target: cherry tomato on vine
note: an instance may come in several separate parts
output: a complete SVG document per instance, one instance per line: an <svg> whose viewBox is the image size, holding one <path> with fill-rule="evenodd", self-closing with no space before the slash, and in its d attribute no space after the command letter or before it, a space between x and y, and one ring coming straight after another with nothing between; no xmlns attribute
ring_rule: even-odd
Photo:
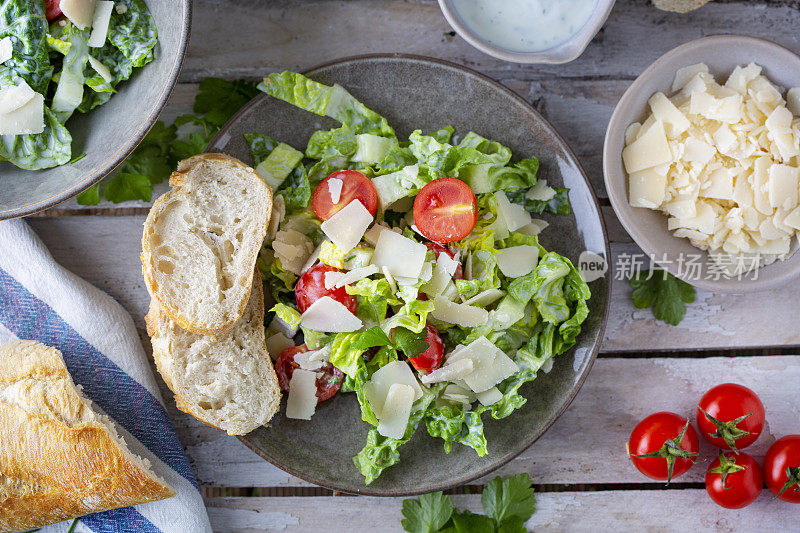
<svg viewBox="0 0 800 533"><path fill-rule="evenodd" d="M324 363L322 367L316 371L317 376L316 381L317 390L316 395L319 401L324 401L336 394L340 388L344 378L344 374L330 363ZM283 391L288 393L291 380L294 370L301 366L295 362L295 355L309 351L306 345L302 345L288 348L281 353L275 363L275 368L280 387Z"/></svg>
<svg viewBox="0 0 800 533"><path fill-rule="evenodd" d="M341 287L337 289L327 289L325 285L325 272L340 272L337 268L321 263L307 270L300 278L295 286L295 295L298 308L301 313L305 312L315 301L325 296L328 296L341 303L346 307L355 315L357 311L357 304L356 297L347 293L345 288Z"/></svg>
<svg viewBox="0 0 800 533"><path fill-rule="evenodd" d="M321 181L314 191L312 202L313 209L318 218L323 221L327 220L349 204L352 200L359 200L364 207L373 215L376 213L378 198L376 189L370 180L363 174L354 170L342 170L333 173ZM332 186L332 180L341 180L341 187Z"/></svg>
<svg viewBox="0 0 800 533"><path fill-rule="evenodd" d="M782 500L793 503L800 503L800 435L788 435L777 440L769 449L764 459L763 471L767 487Z"/></svg>
<svg viewBox="0 0 800 533"><path fill-rule="evenodd" d="M712 444L723 449L730 449L736 452L752 444L761 434L765 421L765 411L762 403L755 392L744 386L732 383L726 383L714 387L705 393L699 403L696 415L698 429L702 436Z"/></svg>
<svg viewBox="0 0 800 533"><path fill-rule="evenodd" d="M62 14L60 6L60 0L45 0L45 15L48 20L52 20L56 18Z"/></svg>
<svg viewBox="0 0 800 533"><path fill-rule="evenodd" d="M757 461L745 453L723 452L721 451L718 458L712 462L705 476L705 484L707 492L713 501L724 508L735 509L746 507L758 498L762 490L763 484L763 476L761 468Z"/></svg>
<svg viewBox="0 0 800 533"><path fill-rule="evenodd" d="M653 479L670 481L688 471L697 459L699 446L698 435L686 418L672 412L658 412L647 417L634 428L628 442L628 452L633 463L640 472Z"/></svg>
<svg viewBox="0 0 800 533"><path fill-rule="evenodd" d="M437 258L440 253L444 253L448 255L451 259L455 259L455 253L443 245L435 242L426 242L422 244L424 244L429 250L433 251ZM454 279L463 279L463 270L461 264L459 263L453 276Z"/></svg>
<svg viewBox="0 0 800 533"><path fill-rule="evenodd" d="M429 346L426 350L422 352L415 358L408 358L409 361L415 369L422 374L427 374L436 369L441 365L443 357L444 346L438 331L432 325L426 325L427 331L425 339Z"/></svg>
<svg viewBox="0 0 800 533"><path fill-rule="evenodd" d="M425 185L419 192L414 201L413 208L413 213L415 224L419 232L428 239L440 243L445 243L457 241L467 236L473 229L477 221L478 213L476 197L468 185L463 181L453 178L441 178L432 181Z"/></svg>

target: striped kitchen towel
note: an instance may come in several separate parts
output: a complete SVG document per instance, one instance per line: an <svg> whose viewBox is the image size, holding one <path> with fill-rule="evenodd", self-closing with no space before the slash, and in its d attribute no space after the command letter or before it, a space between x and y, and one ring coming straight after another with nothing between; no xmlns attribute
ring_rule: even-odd
<svg viewBox="0 0 800 533"><path fill-rule="evenodd" d="M83 386L84 393L104 412L116 421L121 434L133 452L150 460L154 469L178 494L170 499L90 515L80 518L75 532L196 532L212 531L194 475L166 411L131 316L114 298L58 265L26 221L0 222L0 343L16 339L36 340L59 349L75 382ZM72 521L43 528L42 532L67 531Z"/></svg>

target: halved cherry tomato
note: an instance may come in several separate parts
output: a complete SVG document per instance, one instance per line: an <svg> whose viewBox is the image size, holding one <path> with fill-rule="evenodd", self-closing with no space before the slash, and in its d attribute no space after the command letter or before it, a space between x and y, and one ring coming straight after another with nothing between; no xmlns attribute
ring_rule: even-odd
<svg viewBox="0 0 800 533"><path fill-rule="evenodd" d="M632 432L628 444L628 452L633 463L640 472L653 479L668 481L685 473L694 463L698 457L699 442L697 434L686 418L672 412L658 412L647 417L638 424Z"/></svg>
<svg viewBox="0 0 800 533"><path fill-rule="evenodd" d="M779 439L769 448L764 459L763 471L767 487L782 500L793 503L800 503L800 435L788 435Z"/></svg>
<svg viewBox="0 0 800 533"><path fill-rule="evenodd" d="M697 426L704 438L717 447L737 451L750 445L758 438L763 429L765 421L765 408L755 392L741 385L730 383L726 383L714 387L704 394L699 403L696 415Z"/></svg>
<svg viewBox="0 0 800 533"><path fill-rule="evenodd" d="M440 253L444 253L448 255L451 259L455 259L455 253L453 252L443 245L438 243L432 242L425 242L424 244L429 250L433 251L437 258ZM463 279L463 270L460 262L456 269L455 273L453 277L456 279Z"/></svg>
<svg viewBox="0 0 800 533"><path fill-rule="evenodd" d="M376 189L370 180L362 173L352 170L341 170L333 173L320 182L313 193L312 206L314 211L318 218L324 221L330 218L354 200L359 200L366 209L372 214L376 213L378 198ZM342 181L342 186L338 201L334 204L329 181L334 178Z"/></svg>
<svg viewBox="0 0 800 533"><path fill-rule="evenodd" d="M60 0L45 0L45 12L47 20L52 20L56 18L62 14L60 7Z"/></svg>
<svg viewBox="0 0 800 533"><path fill-rule="evenodd" d="M344 379L344 375L340 370L329 363L325 363L320 369L316 371L317 377L316 381L317 391L316 395L319 401L324 401L330 398L338 392ZM288 348L281 353L275 363L275 369L281 389L285 392L288 392L292 376L295 369L299 368L299 364L294 361L296 354L309 351L306 345L302 345Z"/></svg>
<svg viewBox="0 0 800 533"><path fill-rule="evenodd" d="M707 492L713 501L724 508L737 509L745 507L757 499L763 488L763 475L760 465L749 455L744 453L720 452L720 456L712 462L705 476L705 484Z"/></svg>
<svg viewBox="0 0 800 533"><path fill-rule="evenodd" d="M414 200L413 213L415 224L420 233L427 238L438 243L444 243L457 241L467 236L473 229L477 221L478 212L476 197L468 185L462 181L454 178L441 178L426 184L420 191Z"/></svg>
<svg viewBox="0 0 800 533"><path fill-rule="evenodd" d="M432 325L426 325L427 331L425 340L429 346L425 351L420 353L416 358L409 358L409 362L422 374L427 374L438 368L442 363L444 347L440 336L437 330Z"/></svg>
<svg viewBox="0 0 800 533"><path fill-rule="evenodd" d="M336 289L327 289L325 286L325 272L340 272L340 270L334 267L320 263L307 270L300 278L296 284L295 289L296 300L298 308L301 313L305 312L315 301L327 295L345 305L355 315L357 311L357 306L356 297L347 293L344 287Z"/></svg>

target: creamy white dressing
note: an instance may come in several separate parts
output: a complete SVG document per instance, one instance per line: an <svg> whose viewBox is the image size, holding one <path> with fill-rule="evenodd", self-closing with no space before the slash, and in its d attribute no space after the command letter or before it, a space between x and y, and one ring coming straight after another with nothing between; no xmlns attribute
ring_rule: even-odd
<svg viewBox="0 0 800 533"><path fill-rule="evenodd" d="M579 31L591 17L597 4L597 0L454 0L453 4L464 23L478 35L493 45L512 51L523 52L537 52L552 48L565 42Z"/></svg>

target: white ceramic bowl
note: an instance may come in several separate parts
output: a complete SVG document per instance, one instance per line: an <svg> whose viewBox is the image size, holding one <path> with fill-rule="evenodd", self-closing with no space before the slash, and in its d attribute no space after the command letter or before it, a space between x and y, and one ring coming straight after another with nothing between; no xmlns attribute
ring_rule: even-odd
<svg viewBox="0 0 800 533"><path fill-rule="evenodd" d="M753 62L763 67L763 74L774 83L786 89L800 86L800 56L770 41L747 36L731 35L719 35L699 39L677 47L659 58L638 77L622 96L613 113L606 133L603 156L604 178L610 200L617 217L639 247L665 269L695 286L716 292L737 293L757 291L784 284L800 276L800 254L796 253L785 260L760 268L755 275L749 275L741 279L733 278L712 279L717 275L707 267L712 263L707 253L696 248L686 239L673 236L667 227L667 216L659 211L631 207L628 202L628 178L623 166L621 154L625 144L624 134L628 124L643 120L648 110L648 100L653 93L660 91L669 95L675 72L680 68L699 63L706 63L718 82L723 82L735 67ZM687 268L680 269L679 259L681 255L702 254L700 276L689 276Z"/></svg>
<svg viewBox="0 0 800 533"><path fill-rule="evenodd" d="M471 29L463 20L454 7L453 0L438 0L445 17L453 29L472 46L485 53L503 60L518 63L535 63L558 64L570 62L581 55L592 39L596 35L607 19L616 0L598 0L592 16L582 28L568 40L559 45L543 51L535 52L517 52L508 50L490 43ZM505 1L503 0L488 0L492 1Z"/></svg>

